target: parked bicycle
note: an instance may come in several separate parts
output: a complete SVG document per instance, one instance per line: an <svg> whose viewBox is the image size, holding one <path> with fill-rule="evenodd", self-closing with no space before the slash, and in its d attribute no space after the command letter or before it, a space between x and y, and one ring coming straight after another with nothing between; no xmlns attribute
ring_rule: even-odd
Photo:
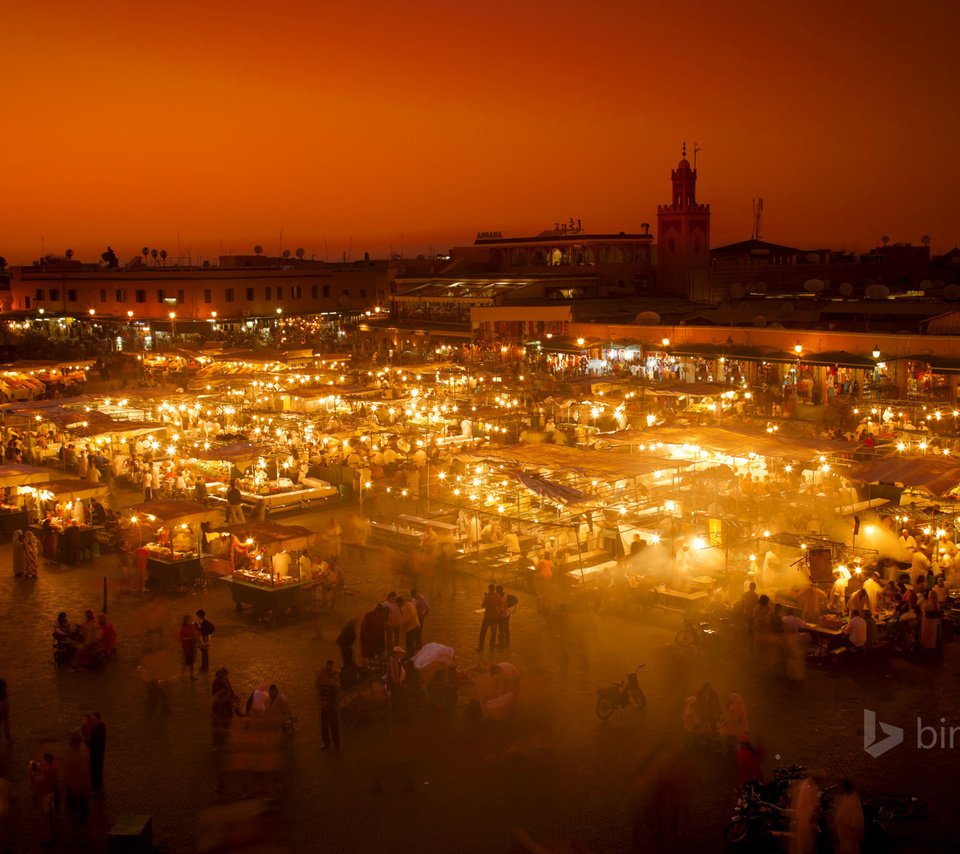
<svg viewBox="0 0 960 854"><path fill-rule="evenodd" d="M638 680L639 671L644 668L645 664L639 664L635 670L627 674L621 679L604 688L597 689L596 713L599 720L607 720L616 712L633 705L642 710L646 707L646 698Z"/></svg>

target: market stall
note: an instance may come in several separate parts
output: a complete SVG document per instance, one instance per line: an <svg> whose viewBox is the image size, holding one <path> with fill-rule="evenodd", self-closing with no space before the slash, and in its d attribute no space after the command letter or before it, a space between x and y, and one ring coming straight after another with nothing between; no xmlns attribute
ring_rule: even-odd
<svg viewBox="0 0 960 854"><path fill-rule="evenodd" d="M14 531L26 529L30 516L30 509L33 502L32 490L23 489L29 485L44 483L50 480L51 473L48 469L28 465L10 464L0 466L0 489L2 489L2 500L0 500L0 536L10 536Z"/></svg>
<svg viewBox="0 0 960 854"><path fill-rule="evenodd" d="M109 500L109 488L104 484L97 484L77 478L65 478L23 488L30 491L37 504L39 521L34 520L31 529L45 545L45 551L55 553L57 562L74 566L99 556L106 532L106 521L105 510L101 502Z"/></svg>
<svg viewBox="0 0 960 854"><path fill-rule="evenodd" d="M145 502L129 507L131 514L130 522L137 528L139 544L136 555L138 570L146 573L146 585L154 590L166 591L193 586L203 575L200 545L200 525L205 522L213 523L222 520L221 510L211 509L194 501L171 500Z"/></svg>
<svg viewBox="0 0 960 854"><path fill-rule="evenodd" d="M233 600L239 612L247 605L259 611L276 613L300 609L306 605L308 597L320 586L319 573L315 571L307 550L321 541L322 535L303 527L257 522L219 527L206 538L215 559L229 564L230 574L223 579L230 583Z"/></svg>

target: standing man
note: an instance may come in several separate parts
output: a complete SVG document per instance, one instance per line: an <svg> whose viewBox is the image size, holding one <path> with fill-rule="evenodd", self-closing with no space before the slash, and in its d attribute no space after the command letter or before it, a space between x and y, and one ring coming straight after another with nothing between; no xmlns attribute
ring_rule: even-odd
<svg viewBox="0 0 960 854"><path fill-rule="evenodd" d="M414 587L409 594L416 608L419 620L419 626L416 632L415 643L415 651L419 651L422 646L422 641L423 627L426 617L430 612L430 606L426 598Z"/></svg>
<svg viewBox="0 0 960 854"><path fill-rule="evenodd" d="M228 503L227 514L227 524L244 523L245 519L242 506L242 495L239 486L239 481L234 479L230 488L226 494L226 499Z"/></svg>
<svg viewBox="0 0 960 854"><path fill-rule="evenodd" d="M483 653L487 631L490 630L490 648L494 649L497 644L497 634L502 603L501 597L496 592L495 585L491 583L481 601L481 607L484 611L477 651Z"/></svg>
<svg viewBox="0 0 960 854"><path fill-rule="evenodd" d="M321 731L323 744L322 751L331 749L340 750L340 738L338 716L339 677L334 668L333 660L327 660L324 667L317 675L316 684L321 710Z"/></svg>
<svg viewBox="0 0 960 854"><path fill-rule="evenodd" d="M214 624L206 618L205 610L199 608L196 612L197 621L196 625L200 635L200 640L198 646L201 653L201 664L199 669L202 673L209 670L209 656L210 636L215 630Z"/></svg>
<svg viewBox="0 0 960 854"><path fill-rule="evenodd" d="M350 619L342 628L336 639L336 643L341 653L343 670L349 670L353 668L354 662L353 648L357 638L356 619Z"/></svg>

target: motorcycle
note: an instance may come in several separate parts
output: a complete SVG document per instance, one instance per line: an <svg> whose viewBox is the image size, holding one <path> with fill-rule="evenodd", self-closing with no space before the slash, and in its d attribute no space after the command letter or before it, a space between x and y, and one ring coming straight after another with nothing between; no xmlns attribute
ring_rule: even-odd
<svg viewBox="0 0 960 854"><path fill-rule="evenodd" d="M646 707L646 697L639 684L638 673L646 665L640 664L636 669L621 679L604 688L597 689L596 713L599 720L608 720L617 711L634 704L641 710Z"/></svg>
<svg viewBox="0 0 960 854"><path fill-rule="evenodd" d="M709 622L692 620L685 618L675 636L675 643L682 647L694 645L701 649L708 643L717 644L717 631L710 628Z"/></svg>
<svg viewBox="0 0 960 854"><path fill-rule="evenodd" d="M732 816L724 833L724 841L731 846L775 838L789 832L793 819L793 812L790 807L791 787L795 781L802 780L806 772L801 766L794 765L774 770L773 779L770 783L752 782L745 784L739 796Z"/></svg>

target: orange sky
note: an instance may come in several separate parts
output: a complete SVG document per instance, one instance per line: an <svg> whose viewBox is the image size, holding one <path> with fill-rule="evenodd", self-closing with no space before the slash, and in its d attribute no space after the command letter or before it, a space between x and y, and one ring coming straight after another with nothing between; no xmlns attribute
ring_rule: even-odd
<svg viewBox="0 0 960 854"><path fill-rule="evenodd" d="M3 103L0 254L18 264L47 253L74 247L79 258L95 256L110 242L124 259L146 245L192 253L192 258L263 244L267 252L300 246L322 258L325 240L332 261L353 241L353 254L438 250L471 241L478 229L531 234L573 215L590 231L638 229L669 196L668 178L683 139L700 142L700 200L712 203L714 244L750 237L752 197L765 196L765 239L801 245L870 248L882 234L907 242L931 233L935 251L960 243L956 141L960 133L956 94L960 63L954 43L960 7L947 2L868 0L654 3L643 0L486 0L482 2L355 0L230 0L96 0L7 0L3 15L0 54Z"/></svg>

